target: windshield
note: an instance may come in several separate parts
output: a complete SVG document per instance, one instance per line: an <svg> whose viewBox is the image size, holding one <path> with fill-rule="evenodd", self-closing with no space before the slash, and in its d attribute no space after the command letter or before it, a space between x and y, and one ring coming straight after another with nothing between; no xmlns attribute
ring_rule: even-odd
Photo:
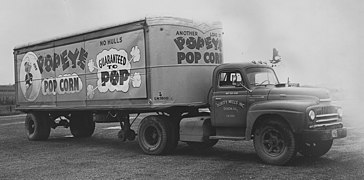
<svg viewBox="0 0 364 180"><path fill-rule="evenodd" d="M262 86L271 85L275 85L279 83L274 71L272 69L268 68L251 68L247 69L247 75L250 85L255 86Z"/></svg>

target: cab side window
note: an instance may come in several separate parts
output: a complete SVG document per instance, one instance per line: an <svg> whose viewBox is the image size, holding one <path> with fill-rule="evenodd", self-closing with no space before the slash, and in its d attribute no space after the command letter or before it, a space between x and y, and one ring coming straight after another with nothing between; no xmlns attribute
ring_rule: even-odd
<svg viewBox="0 0 364 180"><path fill-rule="evenodd" d="M219 85L220 87L224 87L231 88L241 86L239 85L243 83L242 77L240 72L233 71L231 72L221 72L219 75Z"/></svg>

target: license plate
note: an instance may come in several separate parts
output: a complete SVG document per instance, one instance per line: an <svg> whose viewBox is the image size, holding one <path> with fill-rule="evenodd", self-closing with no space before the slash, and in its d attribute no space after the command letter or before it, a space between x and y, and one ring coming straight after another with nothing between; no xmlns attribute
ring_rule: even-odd
<svg viewBox="0 0 364 180"><path fill-rule="evenodd" d="M338 137L338 133L336 129L334 130L332 130L331 133L332 137L334 138Z"/></svg>

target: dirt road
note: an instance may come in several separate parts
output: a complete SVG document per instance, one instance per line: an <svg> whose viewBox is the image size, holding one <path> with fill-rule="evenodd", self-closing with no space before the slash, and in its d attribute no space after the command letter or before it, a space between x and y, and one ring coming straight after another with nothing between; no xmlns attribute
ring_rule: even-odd
<svg viewBox="0 0 364 180"><path fill-rule="evenodd" d="M349 103L343 107L352 109L344 116L349 132L347 138L334 141L333 147L328 153L318 160L308 160L299 155L288 166L274 166L263 164L255 154L252 142L242 142L220 141L213 149L203 152L195 152L184 143L180 143L173 154L164 156L151 156L143 154L136 141L130 142L121 142L117 139L118 123L97 124L95 132L91 138L81 139L76 139L71 136L69 129L59 128L52 130L49 140L37 142L28 141L25 135L24 126L24 115L0 117L0 179L364 179L364 122L359 118L363 115L355 115L361 112L358 108Z"/></svg>

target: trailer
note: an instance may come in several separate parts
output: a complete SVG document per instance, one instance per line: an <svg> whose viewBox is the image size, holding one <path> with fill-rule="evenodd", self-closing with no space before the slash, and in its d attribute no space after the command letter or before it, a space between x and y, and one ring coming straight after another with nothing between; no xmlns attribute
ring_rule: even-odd
<svg viewBox="0 0 364 180"><path fill-rule="evenodd" d="M127 110L135 112L148 111L178 107L195 107L206 106L207 102L206 95L211 85L211 74L215 66L222 63L221 42L221 24L196 23L188 20L176 18L149 18L142 20L102 29L49 40L37 43L20 46L14 49L17 91L17 109L25 111L37 111L92 110L96 111L103 110Z"/></svg>
<svg viewBox="0 0 364 180"><path fill-rule="evenodd" d="M139 145L145 153L153 155L170 153L175 149L179 141L185 142L194 149L200 150L213 147L219 140L253 140L257 154L266 163L280 165L288 163L298 153L308 157L320 157L330 150L334 139L346 137L347 132L342 122L342 108L331 104L329 93L323 89L313 88L291 87L279 82L273 68L262 64L246 63L223 64L222 45L222 23L207 23L178 18L159 17L140 20L109 27L19 46L14 49L14 56L16 87L16 105L18 110L28 113L25 119L25 127L29 140L46 140L49 136L51 128L62 126L70 129L74 137L89 137L93 134L96 122L120 122L121 129L118 134L121 141L134 140L137 136ZM130 129L133 121L129 115L143 113L152 113L143 118L137 130Z"/></svg>

